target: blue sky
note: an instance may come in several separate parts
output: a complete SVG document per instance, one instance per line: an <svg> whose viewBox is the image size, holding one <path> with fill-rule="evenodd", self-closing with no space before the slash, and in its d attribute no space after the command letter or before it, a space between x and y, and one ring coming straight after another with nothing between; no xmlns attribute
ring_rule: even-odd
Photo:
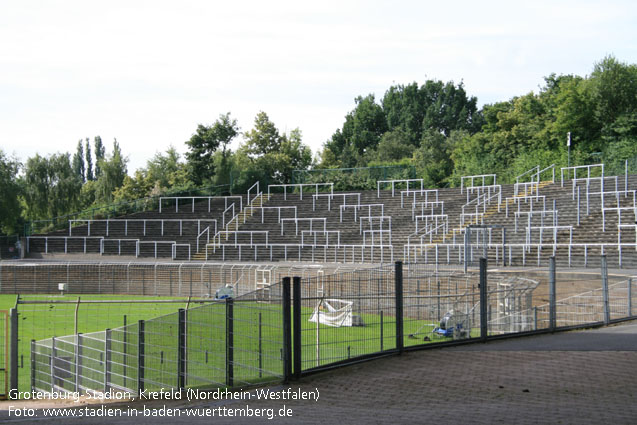
<svg viewBox="0 0 637 425"><path fill-rule="evenodd" d="M625 1L470 1L442 2L416 1L321 1L309 5L296 1L172 1L0 1L0 148L24 161L28 156L75 150L78 139L100 135L109 150L115 137L129 159L130 174L156 152L166 150L171 144L181 151L198 124L212 124L220 114L230 111L245 132L251 128L256 114L264 110L281 131L301 128L304 142L316 152L343 122L345 114L353 108L355 96L374 93L378 100L391 84L423 83L426 79L463 82L468 93L478 97L480 106L537 90L549 73L589 75L595 62L612 53L622 62L637 63L637 3Z"/></svg>

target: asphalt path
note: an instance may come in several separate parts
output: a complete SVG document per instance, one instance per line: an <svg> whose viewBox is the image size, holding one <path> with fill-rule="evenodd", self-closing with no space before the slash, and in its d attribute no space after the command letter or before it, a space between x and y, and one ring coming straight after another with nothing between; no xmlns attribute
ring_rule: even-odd
<svg viewBox="0 0 637 425"><path fill-rule="evenodd" d="M74 407L73 413L57 411L61 416L47 418L43 409L34 410L35 417L16 416L15 410L9 415L8 407L33 407L29 402L7 401L0 404L0 421L5 423L70 424L260 424L286 423L295 424L383 424L387 423L442 424L601 424L637 424L637 322L627 322L619 325L581 331L574 331L515 338L446 348L417 351L370 361L306 377L290 386L277 385L267 388L277 394L319 394L318 399L296 400L268 400L257 397L255 390L251 390L251 398L219 401L184 400L81 406L71 403L53 403L47 407ZM113 417L91 416L105 413L107 408L122 409L122 415Z"/></svg>

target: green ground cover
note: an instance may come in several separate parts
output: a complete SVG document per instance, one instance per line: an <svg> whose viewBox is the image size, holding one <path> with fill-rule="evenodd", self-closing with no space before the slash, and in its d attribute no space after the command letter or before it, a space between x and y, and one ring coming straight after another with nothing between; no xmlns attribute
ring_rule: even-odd
<svg viewBox="0 0 637 425"><path fill-rule="evenodd" d="M85 334L121 327L125 322L131 326L129 333L112 331L112 382L123 387L134 388L137 377L134 366L137 343L137 320L145 319L146 361L145 379L148 389L177 386L178 354L178 308L186 308L186 300L178 304L143 303L79 304L77 315L78 332ZM278 379L283 373L282 350L282 314L281 305L238 300L234 303L233 364L234 386L240 386ZM364 326L333 327L308 321L314 309L303 307L302 312L302 366L303 370L359 356L396 348L395 317L387 315L360 313ZM186 338L187 354L186 385L196 387L224 386L227 381L225 304L219 303L197 307L192 302L188 313ZM19 305L19 390L30 390L30 340L75 334L75 315L76 303L66 304L45 303L36 305ZM431 335L432 326L420 326L431 321L404 320L404 345L408 346L449 340ZM83 383L88 386L96 386L102 379L103 359L96 355L85 362L86 370L95 369L94 377ZM162 300L166 297L148 297L83 295L80 300ZM1 295L0 310L15 306L16 295ZM36 299L68 300L77 301L77 295L50 298L45 296ZM103 344L96 342L95 352L102 350ZM125 352L124 345L128 347L128 357L114 352ZM418 331L416 338L409 338L410 334ZM89 349L84 355L90 357ZM423 339L429 335L429 342Z"/></svg>

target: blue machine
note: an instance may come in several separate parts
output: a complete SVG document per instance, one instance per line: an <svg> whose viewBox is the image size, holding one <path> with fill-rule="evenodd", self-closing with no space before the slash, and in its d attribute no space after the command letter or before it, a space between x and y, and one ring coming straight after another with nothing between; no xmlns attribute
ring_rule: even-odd
<svg viewBox="0 0 637 425"><path fill-rule="evenodd" d="M457 322L452 318L454 318L453 309L444 315L440 322L439 326L433 329L433 333L441 336L448 337L453 337L454 329L457 329L459 332L462 328L462 323Z"/></svg>

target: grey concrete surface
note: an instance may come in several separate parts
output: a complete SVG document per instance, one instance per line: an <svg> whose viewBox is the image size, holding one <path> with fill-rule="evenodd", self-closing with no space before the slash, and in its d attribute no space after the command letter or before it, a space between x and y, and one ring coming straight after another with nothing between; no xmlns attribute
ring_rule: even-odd
<svg viewBox="0 0 637 425"><path fill-rule="evenodd" d="M314 424L514 424L637 424L637 323L630 322L621 325L589 330L511 339L459 347L412 352L367 362L307 377L289 386L294 390L319 391L319 401L277 400L242 400L215 402L155 402L152 409L168 408L179 409L180 417L149 417L73 418L68 416L54 419L45 418L41 409L35 419L9 417L7 410L0 411L0 421L11 423L129 424L170 424L177 423L212 424L262 424L269 423ZM288 418L226 417L187 418L186 408L265 409L271 409L275 416L284 405L294 415ZM277 385L271 388L276 391L289 387ZM143 406L132 402L131 407L139 408L142 413ZM6 410L8 401L0 407Z"/></svg>

